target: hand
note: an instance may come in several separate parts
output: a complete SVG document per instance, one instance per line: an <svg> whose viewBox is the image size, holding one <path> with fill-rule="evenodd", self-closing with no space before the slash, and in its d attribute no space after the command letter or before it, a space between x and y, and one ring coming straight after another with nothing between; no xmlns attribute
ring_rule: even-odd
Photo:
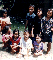
<svg viewBox="0 0 53 60"><path fill-rule="evenodd" d="M53 28L51 28L51 31L53 31Z"/></svg>
<svg viewBox="0 0 53 60"><path fill-rule="evenodd" d="M10 35L5 35L6 38L9 39Z"/></svg>
<svg viewBox="0 0 53 60"><path fill-rule="evenodd" d="M5 44L8 40L9 39L5 39Z"/></svg>
<svg viewBox="0 0 53 60"><path fill-rule="evenodd" d="M34 29L33 26L32 29Z"/></svg>
<svg viewBox="0 0 53 60"><path fill-rule="evenodd" d="M17 47L15 46L11 49L15 49Z"/></svg>
<svg viewBox="0 0 53 60"><path fill-rule="evenodd" d="M34 47L32 47L32 50L34 50Z"/></svg>
<svg viewBox="0 0 53 60"><path fill-rule="evenodd" d="M15 46L14 45L10 45L11 48Z"/></svg>

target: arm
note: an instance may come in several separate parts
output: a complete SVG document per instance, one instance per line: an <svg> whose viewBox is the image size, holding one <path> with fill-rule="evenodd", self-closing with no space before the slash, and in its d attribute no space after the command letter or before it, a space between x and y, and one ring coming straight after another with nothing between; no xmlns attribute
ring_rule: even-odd
<svg viewBox="0 0 53 60"><path fill-rule="evenodd" d="M53 31L53 28L51 28L51 31Z"/></svg>
<svg viewBox="0 0 53 60"><path fill-rule="evenodd" d="M41 43L40 47L41 45L41 49L39 53L40 54L44 53L43 52L43 42L41 42Z"/></svg>
<svg viewBox="0 0 53 60"><path fill-rule="evenodd" d="M51 30L53 33L53 19L51 19Z"/></svg>
<svg viewBox="0 0 53 60"><path fill-rule="evenodd" d="M41 30L42 32L43 25L42 18L41 21Z"/></svg>
<svg viewBox="0 0 53 60"><path fill-rule="evenodd" d="M0 33L1 31L1 25L0 27Z"/></svg>
<svg viewBox="0 0 53 60"><path fill-rule="evenodd" d="M14 45L13 46L11 40L10 42L10 47L12 48Z"/></svg>
<svg viewBox="0 0 53 60"><path fill-rule="evenodd" d="M1 31L1 19L0 21L0 33Z"/></svg>
<svg viewBox="0 0 53 60"><path fill-rule="evenodd" d="M27 56L29 56L29 53L30 49L27 49Z"/></svg>
<svg viewBox="0 0 53 60"><path fill-rule="evenodd" d="M12 23L10 21L10 17L8 15L7 19L6 23L8 24L6 25L11 25Z"/></svg>
<svg viewBox="0 0 53 60"><path fill-rule="evenodd" d="M5 36L2 36L2 41L5 42Z"/></svg>
<svg viewBox="0 0 53 60"><path fill-rule="evenodd" d="M25 29L26 30L28 22L28 20L26 20Z"/></svg>
<svg viewBox="0 0 53 60"><path fill-rule="evenodd" d="M13 49L19 47L20 47L20 45L14 46L14 45L11 45L15 47L13 47Z"/></svg>
<svg viewBox="0 0 53 60"><path fill-rule="evenodd" d="M2 41L6 43L9 39L8 35L3 34L2 39Z"/></svg>
<svg viewBox="0 0 53 60"><path fill-rule="evenodd" d="M41 38L43 41L44 35L43 29L44 31L43 19L41 19L41 30L40 35L41 33Z"/></svg>
<svg viewBox="0 0 53 60"><path fill-rule="evenodd" d="M33 31L34 29L32 26L31 36L34 37Z"/></svg>
<svg viewBox="0 0 53 60"><path fill-rule="evenodd" d="M11 49L14 49L16 47L14 45L10 45Z"/></svg>

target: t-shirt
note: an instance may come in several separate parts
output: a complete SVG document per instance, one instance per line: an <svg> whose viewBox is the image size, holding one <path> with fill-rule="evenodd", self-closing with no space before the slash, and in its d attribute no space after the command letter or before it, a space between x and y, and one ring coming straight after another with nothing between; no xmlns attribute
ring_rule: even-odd
<svg viewBox="0 0 53 60"><path fill-rule="evenodd" d="M20 41L21 37L20 37L18 38L17 39L17 40L12 39L14 38L10 38L10 45L16 45L14 46L19 45L20 45Z"/></svg>
<svg viewBox="0 0 53 60"><path fill-rule="evenodd" d="M0 19L2 20L0 21L5 21L8 25L10 22L10 17L9 16L5 18Z"/></svg>
<svg viewBox="0 0 53 60"><path fill-rule="evenodd" d="M19 37L19 39L18 37L15 41L14 38L10 38L10 45L12 45L11 49L12 48L16 46L19 45L20 45L20 41L21 37ZM17 48L14 48L14 50L19 51L19 48L15 47Z"/></svg>
<svg viewBox="0 0 53 60"><path fill-rule="evenodd" d="M34 42L33 45L34 43L34 48L36 51L40 51L43 50L43 43L41 42L38 44L35 40Z"/></svg>
<svg viewBox="0 0 53 60"><path fill-rule="evenodd" d="M28 30L31 31L32 30L32 26L34 26L35 18L36 15L33 13L31 16L30 13L27 13L26 20L28 20Z"/></svg>
<svg viewBox="0 0 53 60"><path fill-rule="evenodd" d="M41 28L41 18L40 20L38 16L36 16L35 21L34 32L36 34L40 34Z"/></svg>
<svg viewBox="0 0 53 60"><path fill-rule="evenodd" d="M22 49L21 50L22 55L23 54L27 54L27 49L30 49L31 52L32 44L32 40L30 38L26 41L28 42L25 42L24 37L20 40L20 45Z"/></svg>

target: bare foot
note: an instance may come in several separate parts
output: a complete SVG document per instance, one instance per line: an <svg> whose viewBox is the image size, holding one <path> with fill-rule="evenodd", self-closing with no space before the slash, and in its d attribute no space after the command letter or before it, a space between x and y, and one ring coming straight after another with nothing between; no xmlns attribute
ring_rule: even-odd
<svg viewBox="0 0 53 60"><path fill-rule="evenodd" d="M33 55L34 57L38 57L39 56L34 53Z"/></svg>
<svg viewBox="0 0 53 60"><path fill-rule="evenodd" d="M10 53L13 55L15 53L11 51Z"/></svg>
<svg viewBox="0 0 53 60"><path fill-rule="evenodd" d="M47 58L49 54L46 54L45 57Z"/></svg>
<svg viewBox="0 0 53 60"><path fill-rule="evenodd" d="M22 56L19 52L16 57L17 58L23 57Z"/></svg>

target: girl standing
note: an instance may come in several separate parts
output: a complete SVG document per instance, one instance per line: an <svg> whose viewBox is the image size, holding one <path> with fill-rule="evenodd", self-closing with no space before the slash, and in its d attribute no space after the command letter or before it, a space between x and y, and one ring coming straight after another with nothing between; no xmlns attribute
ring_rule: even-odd
<svg viewBox="0 0 53 60"><path fill-rule="evenodd" d="M52 18L51 19L52 15L52 10L50 9L48 9L47 13L47 17L43 17L41 23L42 21L41 26L42 32L44 35L43 43L44 42L48 42L47 47L48 47L47 50L47 55L48 53L49 52L51 48L52 36L51 28L52 26L52 22L51 24Z"/></svg>

